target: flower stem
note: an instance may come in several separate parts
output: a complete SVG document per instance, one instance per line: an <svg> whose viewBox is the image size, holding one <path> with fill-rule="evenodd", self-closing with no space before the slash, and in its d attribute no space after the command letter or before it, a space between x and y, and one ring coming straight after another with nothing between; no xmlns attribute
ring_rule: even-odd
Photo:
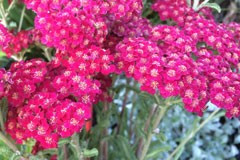
<svg viewBox="0 0 240 160"><path fill-rule="evenodd" d="M199 0L194 0L193 3L193 7L192 7L195 11L199 5L200 0L199 2Z"/></svg>
<svg viewBox="0 0 240 160"><path fill-rule="evenodd" d="M151 108L149 112L148 117L145 124L144 131L145 132L147 132L149 130L152 118L158 109L155 103ZM141 156L142 150L144 143L144 138L142 137L139 141L137 150L136 151L136 156L139 157Z"/></svg>
<svg viewBox="0 0 240 160"><path fill-rule="evenodd" d="M158 110L160 110L159 112L155 112L157 113L157 117L154 119L153 124L152 130L148 133L146 142L145 143L143 147L143 149L140 157L139 160L144 160L145 157L147 153L151 143L152 138L154 131L158 126L160 122L164 116L167 110L168 110L168 106L164 106L166 107L161 107L161 110L159 106ZM157 98L157 102L161 102L160 101L156 95L155 98Z"/></svg>
<svg viewBox="0 0 240 160"><path fill-rule="evenodd" d="M51 50L52 49L45 46L43 46L43 45L39 43L35 43L36 45L37 46L43 50L43 53L42 54L46 57L48 61L51 61L52 59Z"/></svg>
<svg viewBox="0 0 240 160"><path fill-rule="evenodd" d="M7 27L7 22L4 9L3 4L2 0L1 2L0 0L0 12L2 20L3 25L6 27Z"/></svg>
<svg viewBox="0 0 240 160"><path fill-rule="evenodd" d="M76 132L72 137L73 142L75 150L76 150L77 154L77 156L81 159L83 159L82 151L79 143L79 136Z"/></svg>
<svg viewBox="0 0 240 160"><path fill-rule="evenodd" d="M7 17L10 11L16 3L17 0L13 0L8 7L6 11L6 17Z"/></svg>
<svg viewBox="0 0 240 160"><path fill-rule="evenodd" d="M0 120L0 124L1 130L3 133L4 135L5 133L5 127L3 117L2 110L2 106L0 109L0 117L1 115Z"/></svg>
<svg viewBox="0 0 240 160"><path fill-rule="evenodd" d="M68 160L68 154L67 145L65 143L63 146L64 158L64 160Z"/></svg>
<svg viewBox="0 0 240 160"><path fill-rule="evenodd" d="M18 28L18 32L21 30L23 22L25 12L26 8L25 5L22 10L19 24Z"/></svg>
<svg viewBox="0 0 240 160"><path fill-rule="evenodd" d="M49 48L45 48L44 51L44 55L50 63L51 59L52 61L51 52L47 49Z"/></svg>
<svg viewBox="0 0 240 160"><path fill-rule="evenodd" d="M4 142L7 146L15 152L19 152L18 148L11 142L10 142L6 136L1 132L0 133L0 140Z"/></svg>
<svg viewBox="0 0 240 160"><path fill-rule="evenodd" d="M187 3L189 7L192 7L191 0L187 0Z"/></svg>
<svg viewBox="0 0 240 160"><path fill-rule="evenodd" d="M100 143L100 153L99 160L103 160L108 159L108 141L101 140ZM109 136L108 135L108 131L107 128L104 128L102 132L102 136L105 137ZM105 113L108 111L109 107L107 102L104 102L104 106L103 111Z"/></svg>
<svg viewBox="0 0 240 160"><path fill-rule="evenodd" d="M213 119L215 115L219 112L220 109L218 109L216 110L210 114L210 116L203 121L199 126L199 127L194 130L185 138L183 140L178 146L170 155L167 159L167 160L171 160L178 151L189 142L189 139L190 141L192 137L193 138L198 131L207 123Z"/></svg>
<svg viewBox="0 0 240 160"><path fill-rule="evenodd" d="M116 134L119 134L121 130L122 125L121 127L121 125L123 121L123 118L127 103L128 97L130 91L127 87L124 95L124 97L122 105L122 109L120 115L119 123L117 127ZM130 83L130 81L128 78L127 80L127 85L131 84Z"/></svg>

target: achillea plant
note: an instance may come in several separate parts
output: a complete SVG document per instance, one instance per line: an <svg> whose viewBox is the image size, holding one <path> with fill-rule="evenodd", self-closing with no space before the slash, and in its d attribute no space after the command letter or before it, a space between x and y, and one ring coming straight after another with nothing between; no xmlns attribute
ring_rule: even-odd
<svg viewBox="0 0 240 160"><path fill-rule="evenodd" d="M135 0L41 0L7 1L3 0L0 6L1 19L0 30L0 48L11 61L5 68L0 70L0 98L8 103L7 117L1 119L1 138L22 159L42 157L52 159L60 158L81 159L97 155L97 150L87 150L88 145L98 148L102 159L108 159L108 143L102 140L108 134L115 136L126 134L121 132L124 122L124 116L129 92L134 91L136 97L147 93L157 106L152 108L142 132L146 133L146 138L132 139L133 131L130 124L129 136L131 144L136 144L136 154L132 154L128 159L146 159L153 134L170 106L181 103L187 111L202 116L209 102L226 111L226 118L239 117L240 113L240 83L239 64L240 58L239 23L222 24L215 21L210 7L217 8L215 4L205 2L180 0L157 0L151 3L147 1ZM99 129L102 134L100 139L94 141L92 137L100 125L106 125L98 117L99 104L102 109L101 114L111 114L115 95L120 94L117 90L118 81L124 77L128 82L121 87L126 89L120 116L114 127ZM158 22L164 22L153 25L147 18L142 16L142 12L150 3L152 8L147 8L151 15L155 10L159 17ZM12 26L11 12L20 6L22 7L20 16L16 27ZM201 123L197 129L192 131L192 136L217 114L217 110ZM62 148L62 142L64 154L56 156L56 152L50 152L44 157L46 149ZM167 158L171 159L191 138L187 138ZM15 145L12 140L8 138L7 133L18 144L30 148L28 151L19 149L19 145ZM23 24L26 19L34 21L34 27ZM131 115L139 116L132 111ZM34 16L28 16L29 12ZM135 85L131 85L134 79Z"/></svg>

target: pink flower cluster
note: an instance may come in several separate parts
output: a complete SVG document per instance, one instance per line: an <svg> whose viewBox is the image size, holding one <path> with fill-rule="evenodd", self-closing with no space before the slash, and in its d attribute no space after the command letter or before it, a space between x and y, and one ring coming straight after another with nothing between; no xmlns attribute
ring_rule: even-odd
<svg viewBox="0 0 240 160"><path fill-rule="evenodd" d="M60 51L56 53L56 57L57 61L61 62L63 67L64 66L68 68L68 69L73 70L78 72L82 75L96 75L99 73L104 74L102 75L107 75L115 71L115 65L113 64L114 58L114 56L110 54L110 51L93 45L94 46L89 46L89 48L79 49L77 51L68 53L69 52L66 52Z"/></svg>
<svg viewBox="0 0 240 160"><path fill-rule="evenodd" d="M211 9L206 8L202 8L199 12L199 13L196 12L187 5L187 1L185 0L156 0L154 4L152 5L152 9L157 12L158 12L160 19L164 21L168 19L170 19L176 22L178 24L176 25L182 26L186 23L190 21L200 19L203 17L212 21L214 21L214 18L212 14Z"/></svg>
<svg viewBox="0 0 240 160"><path fill-rule="evenodd" d="M10 78L11 73L10 72L6 72L5 69L0 69L0 99L3 98L4 94L4 90L5 82L10 82L11 83L12 82Z"/></svg>
<svg viewBox="0 0 240 160"><path fill-rule="evenodd" d="M1 23L0 25L0 46L2 47L3 46L7 46L11 39L12 38L10 33L9 32L7 28L5 28Z"/></svg>
<svg viewBox="0 0 240 160"><path fill-rule="evenodd" d="M48 0L40 2L36 0L33 1L25 0L26 5L34 10L37 14L35 21L36 29L40 30L43 36L42 35L41 41L45 44L50 47L54 47L61 50L65 51L66 50L71 51L77 48L92 45L101 45L104 41L111 28L112 27L108 27L116 22L114 21L124 22L128 21L132 19L133 15L141 15L142 4L141 0L109 0L105 1L99 0L79 1L75 0L71 1L62 0L58 1L54 1ZM44 12L48 9L48 13Z"/></svg>
<svg viewBox="0 0 240 160"><path fill-rule="evenodd" d="M91 118L91 106L95 101L95 97L101 93L100 86L100 82L95 80L89 79L77 72L69 70L64 67L57 67L50 63L48 64L41 60L35 59L30 61L14 63L11 67L9 71L12 75L10 77L12 83L5 81L4 96L9 100L9 107L8 120L6 126L9 134L20 143L28 138L33 138L40 142L41 146L48 148L57 147L57 141L59 137L64 138L72 135L72 134L81 130L86 120Z"/></svg>
<svg viewBox="0 0 240 160"><path fill-rule="evenodd" d="M206 89L207 91L206 79L200 76L198 72L196 63L188 56L181 51L181 50L173 52L165 50L158 46L157 47L157 43L148 41L142 38L128 38L123 41L117 45L118 70L126 72L127 76L130 76L137 80L141 85L141 89L151 94L155 94L158 89L162 97L167 98L173 96L181 96L185 105L185 108L191 112L195 112L201 115L207 101L207 96ZM174 49L176 50L176 46Z"/></svg>
<svg viewBox="0 0 240 160"><path fill-rule="evenodd" d="M7 54L8 57L10 57L14 54L16 54L23 50L23 49L27 49L32 42L32 34L33 32L31 30L27 31L21 31L15 34L8 31L7 27L6 29L1 23L0 25L0 48L3 52Z"/></svg>
<svg viewBox="0 0 240 160"><path fill-rule="evenodd" d="M127 75L132 77L142 84L141 89L150 93L154 94L158 89L161 95L166 98L172 96L180 96L183 100L184 105L187 110L201 115L209 101L218 106L227 110L227 117L236 117L240 115L240 104L239 100L240 94L239 55L240 57L239 44L236 33L228 30L233 24L225 26L217 23L211 18L208 10L201 9L201 15L187 6L186 1L180 0L176 1L168 0L159 0L154 3L152 8L158 12L161 20L171 19L177 22L178 26L169 26L159 25L152 28L152 32L149 39L137 38L126 38L116 46L116 56L118 63L118 69L123 70Z"/></svg>

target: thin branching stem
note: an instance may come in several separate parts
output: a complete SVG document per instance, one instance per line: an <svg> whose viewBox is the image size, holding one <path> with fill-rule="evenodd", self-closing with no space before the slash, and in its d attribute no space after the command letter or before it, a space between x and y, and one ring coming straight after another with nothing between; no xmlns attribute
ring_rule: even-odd
<svg viewBox="0 0 240 160"><path fill-rule="evenodd" d="M155 103L151 108L149 112L148 117L145 124L144 131L146 133L147 133L150 127L150 125L154 115L158 109ZM138 146L136 152L136 156L139 157L141 156L142 151L144 143L144 138L141 138L139 141Z"/></svg>
<svg viewBox="0 0 240 160"><path fill-rule="evenodd" d="M22 26L25 13L26 7L24 6L22 10L19 24L18 28L18 32L21 31Z"/></svg>
<svg viewBox="0 0 240 160"><path fill-rule="evenodd" d="M160 104L157 105L159 105L158 110L159 110L161 111L157 111L156 114L157 114L156 117L153 121L153 126L151 131L149 131L149 133L147 135L147 139L145 143L144 144L142 152L140 157L139 160L144 160L145 157L149 149L151 142L154 131L156 129L163 118L165 114L168 109L169 106L165 105L166 106L160 106ZM161 103L160 102L160 101L158 96L155 96L156 99L157 97L157 102ZM168 100L166 100L166 104L168 104L168 102L167 102Z"/></svg>
<svg viewBox="0 0 240 160"><path fill-rule="evenodd" d="M17 0L13 0L8 7L6 11L6 15L5 16L7 17L11 10L14 6L15 5Z"/></svg>
<svg viewBox="0 0 240 160"><path fill-rule="evenodd" d="M210 121L215 118L215 116L219 111L221 109L218 109L216 110L210 114L210 116L203 121L198 127L199 128L194 129L188 136L183 139L183 140L177 147L170 155L167 159L167 160L171 160L179 150L183 147L194 137L196 133Z"/></svg>
<svg viewBox="0 0 240 160"><path fill-rule="evenodd" d="M18 153L16 152L20 152L19 151L15 144L14 144L10 141L9 140L1 131L0 133L0 137L1 141L2 141L11 149L15 152Z"/></svg>
<svg viewBox="0 0 240 160"><path fill-rule="evenodd" d="M0 117L1 115L0 120L0 124L1 130L5 135L5 127L3 117L2 111L2 107L0 106L1 107L0 110Z"/></svg>
<svg viewBox="0 0 240 160"><path fill-rule="evenodd" d="M103 160L108 159L108 141L104 141L103 139L100 143L100 154L101 152L100 156L100 160ZM108 129L106 128L104 128L102 132L102 136L105 137L109 136L108 135ZM104 102L104 113L106 113L109 109L108 103L106 102Z"/></svg>
<svg viewBox="0 0 240 160"><path fill-rule="evenodd" d="M0 2L0 12L2 20L3 25L6 27L7 27L7 20L5 15L5 11L3 6L3 2L1 0Z"/></svg>
<svg viewBox="0 0 240 160"><path fill-rule="evenodd" d="M122 106L122 110L121 110L119 123L117 127L117 131L116 134L119 134L121 129L121 125L123 120L124 113L126 108L128 97L130 91L127 87L125 92L123 101ZM127 83L129 86L130 81L131 80L127 79Z"/></svg>
<svg viewBox="0 0 240 160"><path fill-rule="evenodd" d="M79 141L79 136L76 132L72 137L72 139L74 146L76 153L77 151L77 155L79 158L79 160L82 160L83 158L82 152Z"/></svg>
<svg viewBox="0 0 240 160"><path fill-rule="evenodd" d="M199 5L200 0L194 0L193 3L193 9L196 10Z"/></svg>

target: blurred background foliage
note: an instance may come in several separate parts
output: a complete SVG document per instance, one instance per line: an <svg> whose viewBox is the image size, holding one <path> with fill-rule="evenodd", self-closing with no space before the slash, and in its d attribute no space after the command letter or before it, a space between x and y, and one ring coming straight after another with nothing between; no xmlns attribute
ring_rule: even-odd
<svg viewBox="0 0 240 160"><path fill-rule="evenodd" d="M113 77L115 80L114 84L110 91L113 96L113 103L99 103L94 106L94 111L93 126L90 134L85 131L81 132L79 135L75 135L77 139L80 139L79 144L81 151L80 156L86 157L92 157L92 159L107 160L134 160L138 159L135 155L139 152L139 145L143 145L147 137L146 129L146 124L154 111L155 98L144 93L138 90L139 86L133 81L122 75L117 77ZM227 119L223 116L224 112L220 112L213 120L208 123L185 145L179 150L174 159L189 160L240 160L240 123L238 119ZM181 105L175 105L171 106L161 123L153 133L152 142L146 156L146 160L165 160L169 155L180 143L185 137L190 135L191 131L195 128L199 126L202 121L208 117L215 107L209 103L209 107L202 118L185 111ZM64 139L59 141L59 147L58 151L54 150L48 150L40 152L33 156L31 155L29 159L34 160L42 160L51 156L58 152L59 156L58 160L65 160L67 155L69 160L74 160L76 152L76 144L72 143L71 139ZM240 22L240 0L212 0L220 5L222 9L221 13L214 12L217 21L222 22L229 22L233 21ZM7 20L11 29L16 30L19 23L20 17L23 7L22 3L17 3L11 10ZM142 15L149 18L153 24L166 23L160 21L158 15L150 10L151 0L144 0L145 8ZM19 155L11 151L0 139L0 160L19 159ZM31 29L34 25L34 13L27 9L23 22L22 29ZM4 53L0 52L0 66L7 68L12 61L6 58ZM21 151L26 154L30 154L33 142L26 142L26 144L19 147ZM7 0L4 0L4 7L8 6ZM149 121L150 131L152 125Z"/></svg>

